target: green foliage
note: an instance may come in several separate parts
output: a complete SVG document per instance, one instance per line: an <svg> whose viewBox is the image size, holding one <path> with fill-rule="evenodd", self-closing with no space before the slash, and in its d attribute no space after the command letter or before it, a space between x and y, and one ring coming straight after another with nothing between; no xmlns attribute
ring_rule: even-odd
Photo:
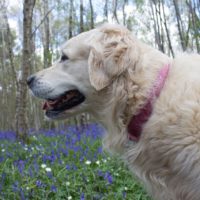
<svg viewBox="0 0 200 200"><path fill-rule="evenodd" d="M92 138L86 134L81 135L67 134L63 133L57 135L52 132L45 135L32 136L29 140L33 142L28 145L24 145L18 142L11 142L5 141L1 143L0 156L0 174L1 178L0 185L1 199L40 199L44 200L54 199L59 200L63 199L88 200L98 199L105 200L120 200L124 199L131 200L150 200L142 188L133 178L131 174L118 158L111 158L101 150L101 140Z"/></svg>

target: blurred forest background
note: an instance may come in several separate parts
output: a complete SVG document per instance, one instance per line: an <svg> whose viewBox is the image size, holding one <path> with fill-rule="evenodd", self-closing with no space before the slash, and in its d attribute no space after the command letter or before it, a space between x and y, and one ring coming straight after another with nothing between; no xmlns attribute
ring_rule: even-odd
<svg viewBox="0 0 200 200"><path fill-rule="evenodd" d="M0 102L0 130L15 130L19 138L25 139L29 128L39 129L57 127L65 123L70 123L83 124L88 122L91 118L87 113L64 122L48 122L44 120L44 115L41 108L41 101L37 100L30 95L26 84L26 80L29 75L33 73L49 66L59 57L59 45L68 39L84 31L91 29L104 22L118 23L123 24L127 27L140 39L172 57L181 51L194 52L200 52L200 0L103 0L23 0L0 0Z"/></svg>

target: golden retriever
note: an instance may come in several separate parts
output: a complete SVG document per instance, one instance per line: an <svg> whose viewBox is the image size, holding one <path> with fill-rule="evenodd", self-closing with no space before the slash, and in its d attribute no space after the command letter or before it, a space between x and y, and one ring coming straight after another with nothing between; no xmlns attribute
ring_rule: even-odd
<svg viewBox="0 0 200 200"><path fill-rule="evenodd" d="M200 55L190 55L184 54L176 59L172 59L160 52L139 41L126 28L119 25L106 24L95 29L82 33L66 42L61 48L61 58L49 68L43 70L28 78L27 83L35 96L46 100L43 107L48 118L55 119L62 119L83 112L89 112L108 130L103 142L104 146L112 152L116 152L124 158L132 171L144 185L151 196L156 200L200 200Z"/></svg>

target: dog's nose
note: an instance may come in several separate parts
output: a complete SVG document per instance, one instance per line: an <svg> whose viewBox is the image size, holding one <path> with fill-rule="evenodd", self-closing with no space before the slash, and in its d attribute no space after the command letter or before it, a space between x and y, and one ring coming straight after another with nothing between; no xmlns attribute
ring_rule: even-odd
<svg viewBox="0 0 200 200"><path fill-rule="evenodd" d="M33 83L35 79L35 76L33 75L29 76L27 79L27 83L30 88Z"/></svg>

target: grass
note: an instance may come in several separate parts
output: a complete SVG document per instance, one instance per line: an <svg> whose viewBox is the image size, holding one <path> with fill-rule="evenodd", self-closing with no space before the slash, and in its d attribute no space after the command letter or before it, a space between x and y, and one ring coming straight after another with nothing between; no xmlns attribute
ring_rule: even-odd
<svg viewBox="0 0 200 200"><path fill-rule="evenodd" d="M59 200L63 199L82 200L120 200L124 199L131 200L150 200L140 185L134 181L132 176L125 166L116 158L112 158L103 152L101 146L101 137L103 130L97 124L92 124L86 129L81 131L72 126L63 129L59 131L51 130L42 130L38 133L33 134L33 130L30 134L31 144L26 145L16 141L14 133L8 131L0 132L0 199L10 200L17 199L23 199L45 200L54 199Z"/></svg>

